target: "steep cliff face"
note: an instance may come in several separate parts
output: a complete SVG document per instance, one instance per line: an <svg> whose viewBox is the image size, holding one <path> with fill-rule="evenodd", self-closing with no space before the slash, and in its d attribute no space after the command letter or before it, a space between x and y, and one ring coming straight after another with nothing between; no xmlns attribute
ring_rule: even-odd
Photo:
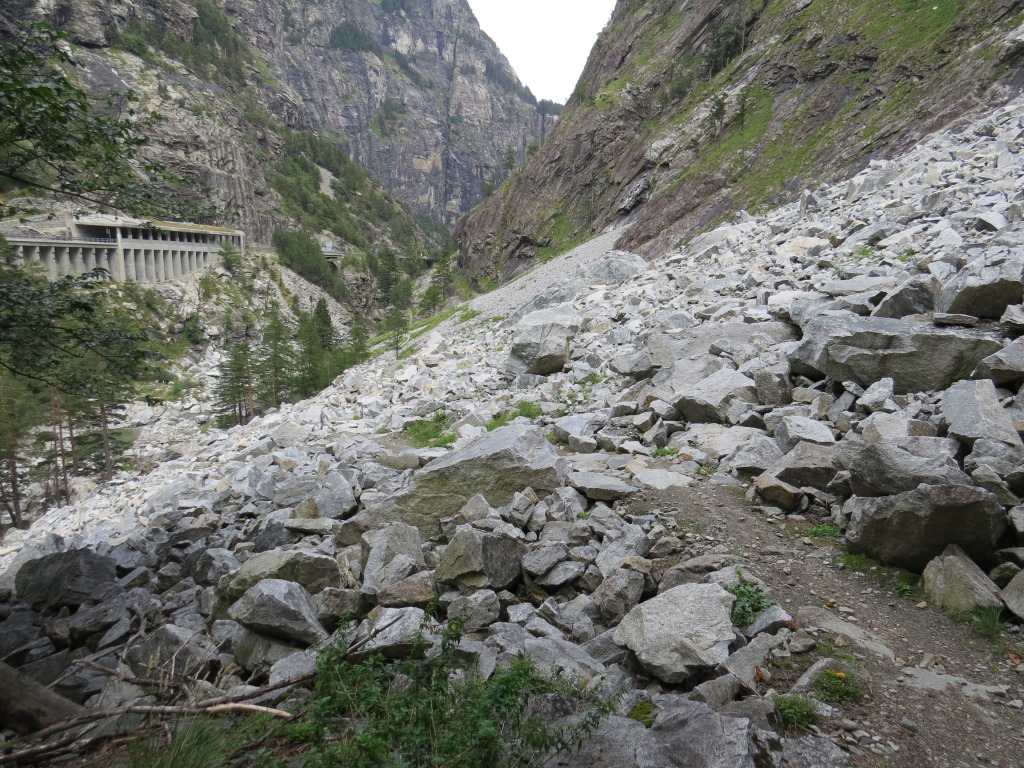
<svg viewBox="0 0 1024 768"><path fill-rule="evenodd" d="M521 84L493 42L481 31L465 0L333 0L314 4L297 0L19 0L10 14L23 19L46 19L67 31L86 67L84 78L96 92L134 90L142 96L142 109L159 111L166 119L154 132L150 156L196 180L196 191L240 215L238 223L263 241L283 219L264 173L280 156L284 144L279 126L327 135L412 210L449 223L484 198L485 186L499 184L507 174L507 160L524 161L530 143L541 140L554 121Z"/></svg>
<svg viewBox="0 0 1024 768"><path fill-rule="evenodd" d="M297 0L279 0L271 3L237 0L227 3L227 10L238 18L250 42L263 53L272 72L297 93L315 125L335 131L346 143L354 159L369 169L391 191L418 211L451 221L483 199L484 187L502 179L509 149L518 162L524 160L530 142L541 140L552 121L518 80L493 42L482 32L465 0L354 0L310 4Z"/></svg>
<svg viewBox="0 0 1024 768"><path fill-rule="evenodd" d="M456 229L461 265L479 279L509 277L533 262L611 225L631 225L619 244L648 255L662 252L700 228L745 208L757 208L792 197L807 187L851 173L870 161L902 148L978 103L998 101L1020 86L1022 1L1014 0L935 0L931 2L867 0L621 0L595 47L563 117L537 155L484 204L459 221Z"/></svg>

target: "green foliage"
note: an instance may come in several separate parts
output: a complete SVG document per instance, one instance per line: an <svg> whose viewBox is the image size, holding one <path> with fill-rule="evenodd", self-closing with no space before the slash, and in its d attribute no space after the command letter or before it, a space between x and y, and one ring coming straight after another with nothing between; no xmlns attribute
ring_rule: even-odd
<svg viewBox="0 0 1024 768"><path fill-rule="evenodd" d="M712 78L726 67L733 58L741 52L743 41L741 29L737 24L729 21L717 25L712 31L709 42L705 51L701 66L701 75L706 79Z"/></svg>
<svg viewBox="0 0 1024 768"><path fill-rule="evenodd" d="M915 586L909 582L901 581L893 589L894 593L902 597L910 597L914 592Z"/></svg>
<svg viewBox="0 0 1024 768"><path fill-rule="evenodd" d="M725 588L736 597L732 610L731 618L734 625L741 628L751 625L760 613L774 604L755 583L741 579L736 586Z"/></svg>
<svg viewBox="0 0 1024 768"><path fill-rule="evenodd" d="M182 330L182 335L190 345L199 345L205 340L205 336L199 316L195 313L191 313L185 320Z"/></svg>
<svg viewBox="0 0 1024 768"><path fill-rule="evenodd" d="M646 728L650 728L654 725L655 719L655 706L653 701L645 701L634 707L627 715L628 718L635 720L643 724Z"/></svg>
<svg viewBox="0 0 1024 768"><path fill-rule="evenodd" d="M334 272L318 244L301 232L278 229L273 232L272 242L279 255L281 263L294 271L308 281L322 288L337 299L344 300L347 296L347 289Z"/></svg>
<svg viewBox="0 0 1024 768"><path fill-rule="evenodd" d="M657 448L652 452L651 456L655 458L673 456L679 452L677 450L668 448Z"/></svg>
<svg viewBox="0 0 1024 768"><path fill-rule="evenodd" d="M345 21L333 28L329 37L328 47L346 52L370 52L382 58L383 53L379 41L368 31L353 21Z"/></svg>
<svg viewBox="0 0 1024 768"><path fill-rule="evenodd" d="M807 728L819 722L819 717L813 701L806 697L797 695L788 695L786 696L774 696L773 700L785 725L791 728Z"/></svg>
<svg viewBox="0 0 1024 768"><path fill-rule="evenodd" d="M825 669L813 679L812 687L818 699L826 703L838 705L859 702L863 697L863 684L858 677L851 672L847 672L831 669Z"/></svg>
<svg viewBox="0 0 1024 768"><path fill-rule="evenodd" d="M242 269L243 262L241 254L235 247L230 244L223 244L220 250L220 255L221 265L232 274L236 274Z"/></svg>
<svg viewBox="0 0 1024 768"><path fill-rule="evenodd" d="M806 535L810 537L821 538L835 538L842 535L842 530L833 524L821 524L812 527L806 531Z"/></svg>
<svg viewBox="0 0 1024 768"><path fill-rule="evenodd" d="M405 427L404 431L412 445L418 448L433 447L440 447L454 443L458 436L451 432L447 431L451 425L451 420L444 412L437 412L432 419L409 422Z"/></svg>
<svg viewBox="0 0 1024 768"><path fill-rule="evenodd" d="M863 555L850 553L843 553L838 560L848 569L860 572L865 572L877 566L877 562Z"/></svg>
<svg viewBox="0 0 1024 768"><path fill-rule="evenodd" d="M912 247L907 247L898 254L897 253L896 259L902 262L908 262L910 258L916 255L917 251Z"/></svg>
<svg viewBox="0 0 1024 768"><path fill-rule="evenodd" d="M864 260L868 260L877 257L877 252L874 247L866 245L858 249L854 254L857 259Z"/></svg>
<svg viewBox="0 0 1024 768"><path fill-rule="evenodd" d="M67 74L79 64L64 48L66 36L45 25L36 25L12 40L0 41L0 180L8 187L28 187L65 196L92 209L116 209L144 217L171 217L197 220L212 210L189 203L185 196L170 194L165 190L184 184L186 180L167 171L162 165L151 162L138 163L148 182L142 182L132 166L142 148L149 142L145 134L160 117L154 114L140 116L135 109L139 99L132 92L113 94L102 102L96 102ZM31 208L0 206L0 215L6 216L30 212Z"/></svg>
<svg viewBox="0 0 1024 768"><path fill-rule="evenodd" d="M519 401L511 411L502 411L489 421L485 428L490 432L501 427L505 426L514 419L520 417L524 417L532 420L540 417L543 412L540 406L534 402L526 401Z"/></svg>
<svg viewBox="0 0 1024 768"><path fill-rule="evenodd" d="M225 359L218 368L219 375L214 392L218 417L218 425L224 427L247 423L259 412L256 398L257 382L253 349L247 340L232 340L224 344Z"/></svg>
<svg viewBox="0 0 1024 768"><path fill-rule="evenodd" d="M576 750L584 738L615 705L609 698L591 702L578 722L560 727L533 713L529 703L539 695L560 694L590 699L578 684L544 678L529 659L519 658L497 668L487 680L462 664L456 651L460 633L451 622L443 632L440 647L430 654L425 640L417 642L407 658L389 663L378 655L355 664L347 659L345 644L330 645L318 658L317 694L300 736L314 738L314 746L304 764L310 768L342 766L353 768L468 768L536 765L549 754Z"/></svg>
<svg viewBox="0 0 1024 768"><path fill-rule="evenodd" d="M130 750L131 768L227 768L231 763L232 746L222 725L212 720L195 718L179 722L174 729L172 737L168 743L163 732L157 732L133 744Z"/></svg>
<svg viewBox="0 0 1024 768"><path fill-rule="evenodd" d="M490 59L485 59L485 77L489 82L510 93L515 94L528 103L537 106L538 102L529 88L525 87L497 61Z"/></svg>
<svg viewBox="0 0 1024 768"><path fill-rule="evenodd" d="M971 623L974 630L984 637L993 639L1001 636L1008 625L1004 620L1001 606L976 608L971 617Z"/></svg>
<svg viewBox="0 0 1024 768"><path fill-rule="evenodd" d="M386 138L396 134L402 117L410 112L402 101L386 98L381 104L372 121L371 128L377 135Z"/></svg>

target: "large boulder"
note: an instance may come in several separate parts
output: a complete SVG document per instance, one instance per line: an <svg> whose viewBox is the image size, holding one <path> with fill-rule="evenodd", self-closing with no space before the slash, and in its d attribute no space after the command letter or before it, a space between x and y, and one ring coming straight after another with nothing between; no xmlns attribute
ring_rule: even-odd
<svg viewBox="0 0 1024 768"><path fill-rule="evenodd" d="M953 611L964 613L970 613L979 608L1002 608L1002 602L999 596L999 589L962 549L952 543L941 555L929 562L923 573L923 584L925 593L931 602L940 607Z"/></svg>
<svg viewBox="0 0 1024 768"><path fill-rule="evenodd" d="M1002 254L981 257L968 264L954 277L943 285L937 303L938 311L944 313L966 314L984 318L999 318L1010 305L1019 304L1024 296L1024 279L1022 273L1024 262L1018 255L1009 258Z"/></svg>
<svg viewBox="0 0 1024 768"><path fill-rule="evenodd" d="M215 643L203 633L166 623L152 632L142 641L128 650L125 657L129 666L136 675L147 678L163 678L185 679L202 677L217 658L218 650Z"/></svg>
<svg viewBox="0 0 1024 768"><path fill-rule="evenodd" d="M25 563L17 573L15 581L15 594L19 600L40 608L76 607L82 605L91 605L103 599L104 595L115 587L117 577L114 560L86 549L78 549L64 552L52 553Z"/></svg>
<svg viewBox="0 0 1024 768"><path fill-rule="evenodd" d="M942 396L942 413L948 425L948 434L971 447L979 439L995 440L1013 446L1021 446L1022 442L1008 413L1001 406L993 382L987 379L972 381L960 381L948 388Z"/></svg>
<svg viewBox="0 0 1024 768"><path fill-rule="evenodd" d="M229 617L251 630L261 634L306 645L312 645L326 639L328 635L319 622L317 608L308 592L298 583L278 579L267 579L261 581L246 591L239 600L229 608Z"/></svg>
<svg viewBox="0 0 1024 768"><path fill-rule="evenodd" d="M362 533L391 521L402 521L419 529L424 536L431 537L441 534L440 519L455 515L473 495L482 494L493 507L500 507L510 502L515 494L530 486L540 498L564 485L568 464L547 440L543 429L527 424L513 424L488 433L467 447L450 453L429 463L417 473L413 482L398 494L367 508L348 520L336 538L340 545L358 544Z"/></svg>
<svg viewBox="0 0 1024 768"><path fill-rule="evenodd" d="M426 567L422 549L422 540L418 529L401 522L394 522L363 534L361 552L362 576L362 593L370 597L376 596L379 590L397 583L417 571Z"/></svg>
<svg viewBox="0 0 1024 768"><path fill-rule="evenodd" d="M735 597L717 584L685 584L664 592L632 609L615 629L614 642L632 651L646 671L666 683L681 683L702 670L715 667L725 661L729 654L729 645L734 639L730 615Z"/></svg>
<svg viewBox="0 0 1024 768"><path fill-rule="evenodd" d="M984 561L991 557L1006 526L1006 516L995 496L982 488L957 485L922 485L915 490L892 496L871 499L855 497L848 501L844 511L850 513L850 524L845 536L850 552L865 554L884 563L919 572L934 558L941 554L949 544L958 544L973 560Z"/></svg>
<svg viewBox="0 0 1024 768"><path fill-rule="evenodd" d="M818 314L810 317L803 323L804 339L790 356L795 373L822 373L838 381L852 381L865 386L890 376L898 393L945 389L955 382L969 377L980 361L1000 349L1002 345L985 332L959 329L937 328L920 322L874 317L860 317L849 314Z"/></svg>
<svg viewBox="0 0 1024 768"><path fill-rule="evenodd" d="M536 311L524 317L517 325L506 367L510 372L518 374L523 373L545 375L561 371L569 359L572 341L579 329L581 321L579 314L568 303L560 306Z"/></svg>
<svg viewBox="0 0 1024 768"><path fill-rule="evenodd" d="M486 533L468 525L458 526L455 535L442 554L434 575L437 582L456 584L463 588L486 589L505 589L514 583L520 575L523 557L526 552L526 546L519 541Z"/></svg>
<svg viewBox="0 0 1024 768"><path fill-rule="evenodd" d="M873 497L897 494L915 490L920 484L939 485L972 485L970 477L961 471L953 460L948 458L916 456L897 446L885 442L867 446L859 451L850 463L850 489L855 496Z"/></svg>
<svg viewBox="0 0 1024 768"><path fill-rule="evenodd" d="M1024 571L1018 572L1000 594L1008 609L1016 615L1019 619L1024 619Z"/></svg>
<svg viewBox="0 0 1024 768"><path fill-rule="evenodd" d="M342 575L340 567L334 558L319 552L304 550L275 550L254 555L244 562L241 567L231 576L224 589L224 597L232 604L249 589L265 579L277 579L294 582L301 585L311 594L315 594L328 587L342 587Z"/></svg>
<svg viewBox="0 0 1024 768"><path fill-rule="evenodd" d="M730 368L723 368L677 394L677 398L673 404L675 408L683 414L688 421L699 422L728 423L729 406L736 400L752 403L757 403L756 385L753 380Z"/></svg>

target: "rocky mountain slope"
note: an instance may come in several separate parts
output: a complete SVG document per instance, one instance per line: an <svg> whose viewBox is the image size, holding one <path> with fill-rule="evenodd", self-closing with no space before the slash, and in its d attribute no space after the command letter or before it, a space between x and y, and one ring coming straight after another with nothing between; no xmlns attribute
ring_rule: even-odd
<svg viewBox="0 0 1024 768"><path fill-rule="evenodd" d="M619 244L651 258L741 209L756 210L794 198L804 188L853 174L871 160L896 153L976 103L999 104L1019 88L1022 4L1012 0L942 1L930 3L847 0L768 0L675 2L660 0L622 0L598 41L564 115L541 151L489 200L458 223L461 265L480 279L506 277L611 225L632 224Z"/></svg>
<svg viewBox="0 0 1024 768"><path fill-rule="evenodd" d="M298 0L275 0L269 3L168 0L55 3L22 1L8 12L20 19L46 19L68 32L87 67L85 79L96 92L134 90L143 97L142 108L160 112L166 119L154 130L152 156L199 182L194 192L239 213L242 226L258 241L266 242L281 205L268 187L267 171L283 154L285 142L275 123L293 130L320 132L371 172L388 191L419 213L447 223L483 199L485 187L504 179L506 159L524 160L529 143L541 140L554 119L519 82L507 61L478 25L465 0L399 0L384 3L361 0L312 4Z"/></svg>
<svg viewBox="0 0 1024 768"><path fill-rule="evenodd" d="M172 673L203 695L268 698L256 685L303 678L344 613L360 620L349 641L366 650L400 655L437 609L467 627L461 651L483 674L522 654L583 679L600 695L618 695L617 710L564 766L955 766L1018 763L1024 684L1020 625L1024 618L1024 465L1021 334L1024 329L1024 206L1019 180L1024 164L1024 99L956 123L895 161L875 161L852 179L757 217L745 214L650 261L612 246L615 232L559 257L498 292L479 297L397 360L391 353L349 371L319 396L229 431L196 432L180 457L97 488L73 507L51 511L26 531L7 531L0 549L0 658L92 707L142 697L148 681ZM967 622L988 615L993 638L979 641ZM795 702L803 702L818 723L793 728ZM409 445L433 426L435 448ZM572 716L569 702L550 718Z"/></svg>

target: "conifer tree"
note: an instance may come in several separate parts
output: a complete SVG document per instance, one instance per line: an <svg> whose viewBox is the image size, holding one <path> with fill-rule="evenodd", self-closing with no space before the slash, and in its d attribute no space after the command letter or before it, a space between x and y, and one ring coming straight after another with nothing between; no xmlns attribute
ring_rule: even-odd
<svg viewBox="0 0 1024 768"><path fill-rule="evenodd" d="M27 383L0 368L0 450L2 465L0 476L7 475L3 496L13 523L19 526L22 516L19 465L23 441L33 427L39 423L41 416L41 403L36 394L32 392Z"/></svg>
<svg viewBox="0 0 1024 768"><path fill-rule="evenodd" d="M225 344L226 357L218 369L220 377L215 389L215 398L220 424L227 426L248 423L256 413L256 384L254 378L252 347L246 339L238 343Z"/></svg>
<svg viewBox="0 0 1024 768"><path fill-rule="evenodd" d="M259 375L257 389L259 409L264 410L277 406L291 398L295 388L295 372L297 361L296 351L289 331L283 321L277 304L273 303L269 309L267 323L263 329L262 340L256 354Z"/></svg>

